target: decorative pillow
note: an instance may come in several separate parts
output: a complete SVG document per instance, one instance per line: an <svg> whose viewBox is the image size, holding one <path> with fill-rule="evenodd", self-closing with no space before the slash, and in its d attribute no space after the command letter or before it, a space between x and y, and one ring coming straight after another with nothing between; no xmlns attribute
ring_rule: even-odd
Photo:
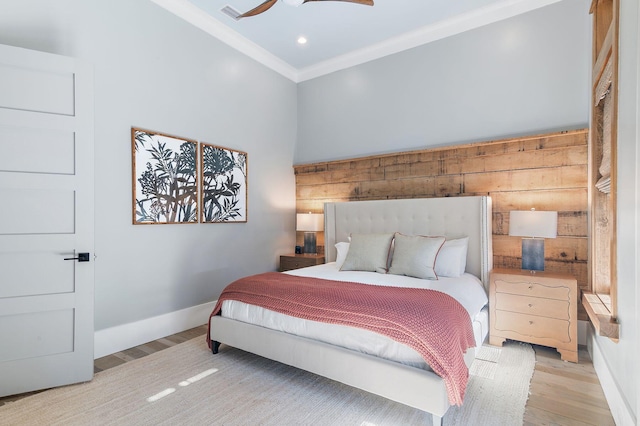
<svg viewBox="0 0 640 426"><path fill-rule="evenodd" d="M387 273L387 265L390 247L394 236L393 234L352 234L348 252L340 270L345 271L367 271L383 273Z"/></svg>
<svg viewBox="0 0 640 426"><path fill-rule="evenodd" d="M349 250L350 243L346 242L340 242L335 244L336 250L337 248L336 265L339 270L342 266L346 258L347 254Z"/></svg>
<svg viewBox="0 0 640 426"><path fill-rule="evenodd" d="M463 275L465 271L466 265L468 245L468 237L463 238L444 241L445 242L437 256L435 266L435 271L438 276L449 277L459 277Z"/></svg>
<svg viewBox="0 0 640 426"><path fill-rule="evenodd" d="M445 241L445 237L407 236L396 232L394 240L394 250L389 274L404 275L425 279L437 279L437 275L434 269L434 267L438 253Z"/></svg>

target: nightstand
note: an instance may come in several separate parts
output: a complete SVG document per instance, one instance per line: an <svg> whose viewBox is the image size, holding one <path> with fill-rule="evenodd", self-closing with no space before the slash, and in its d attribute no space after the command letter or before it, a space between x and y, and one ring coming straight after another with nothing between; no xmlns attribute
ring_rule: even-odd
<svg viewBox="0 0 640 426"><path fill-rule="evenodd" d="M556 348L564 361L578 362L577 341L577 280L571 275L542 272L532 272L524 270L496 269L491 271L489 304L490 308L490 344L501 347L506 338Z"/></svg>
<svg viewBox="0 0 640 426"><path fill-rule="evenodd" d="M325 258L324 254L291 254L287 255L280 255L280 272L297 269L305 267L312 266L325 263Z"/></svg>

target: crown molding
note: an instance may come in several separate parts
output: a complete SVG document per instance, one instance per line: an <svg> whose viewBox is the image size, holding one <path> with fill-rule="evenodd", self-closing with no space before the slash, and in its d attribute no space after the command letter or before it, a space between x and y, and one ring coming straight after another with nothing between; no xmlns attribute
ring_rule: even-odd
<svg viewBox="0 0 640 426"><path fill-rule="evenodd" d="M298 70L258 45L249 40L200 9L188 0L150 0L156 4L198 28L215 37L228 45L287 78L298 83Z"/></svg>

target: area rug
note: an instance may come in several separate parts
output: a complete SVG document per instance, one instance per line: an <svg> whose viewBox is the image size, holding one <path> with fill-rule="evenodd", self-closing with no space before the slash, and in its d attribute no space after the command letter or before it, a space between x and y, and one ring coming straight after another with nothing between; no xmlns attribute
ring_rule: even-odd
<svg viewBox="0 0 640 426"><path fill-rule="evenodd" d="M352 425L363 426L404 425L430 425L432 420L428 414L322 377L223 345L215 356L208 350L204 338L200 337L97 374L91 382L48 390L0 407L0 425L317 425ZM444 425L517 425L522 423L529 385L535 363L534 350L528 345L508 342L503 348L484 347L470 370L471 374L463 406L450 408L443 420Z"/></svg>

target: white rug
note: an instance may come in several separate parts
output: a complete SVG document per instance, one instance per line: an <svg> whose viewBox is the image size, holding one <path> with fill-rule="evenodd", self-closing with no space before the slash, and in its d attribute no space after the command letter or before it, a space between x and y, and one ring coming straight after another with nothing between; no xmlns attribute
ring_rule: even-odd
<svg viewBox="0 0 640 426"><path fill-rule="evenodd" d="M503 347L483 346L470 369L471 376L466 391L463 407L451 407L448 411L443 420L444 425L502 425L507 426L522 425L526 403L529 393L529 387L535 364L535 354L530 344L508 341Z"/></svg>
<svg viewBox="0 0 640 426"><path fill-rule="evenodd" d="M219 355L212 355L202 337L192 340L97 374L92 382L49 390L0 407L0 425L317 425L345 425L368 426L399 425L430 425L432 417L423 412L309 373L222 345ZM535 362L534 350L528 345L509 343L503 348L486 347L474 363L463 406L450 408L444 418L444 425L517 425L522 423L529 385Z"/></svg>

